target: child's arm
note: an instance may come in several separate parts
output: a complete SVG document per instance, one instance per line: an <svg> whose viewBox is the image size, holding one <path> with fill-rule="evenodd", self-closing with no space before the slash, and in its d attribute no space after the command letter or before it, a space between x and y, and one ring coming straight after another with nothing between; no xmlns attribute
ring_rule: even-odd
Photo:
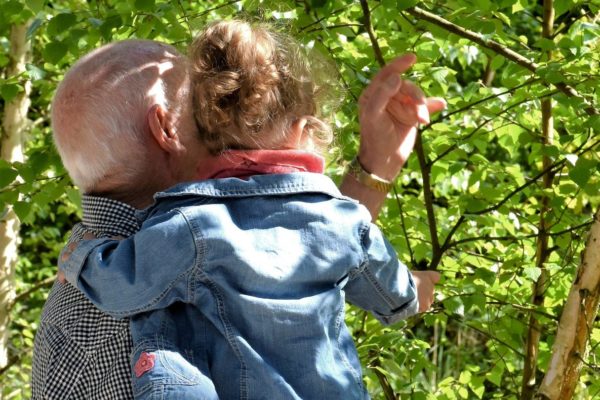
<svg viewBox="0 0 600 400"><path fill-rule="evenodd" d="M362 239L365 254L363 264L356 270L350 273L345 289L347 300L351 303L373 313L376 318L385 325L391 324L419 312L419 298L416 285L411 273L406 266L399 262L395 251L379 230L373 223L364 232Z"/></svg>
<svg viewBox="0 0 600 400"><path fill-rule="evenodd" d="M116 317L124 317L153 309L162 308L177 300L186 301L190 297L188 281L190 272L196 264L196 249L195 242L185 219L179 212L173 211L150 219L144 223L141 230L135 235L123 240L102 239L86 240L78 243L76 247L64 249L59 259L59 268L64 272L66 279L80 290L101 310Z"/></svg>

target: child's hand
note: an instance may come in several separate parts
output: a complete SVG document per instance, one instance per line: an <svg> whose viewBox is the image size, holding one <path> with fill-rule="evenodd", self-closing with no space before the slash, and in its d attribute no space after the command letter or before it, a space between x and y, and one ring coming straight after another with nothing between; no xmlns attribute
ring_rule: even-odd
<svg viewBox="0 0 600 400"><path fill-rule="evenodd" d="M411 153L415 142L418 123L424 124L429 123L429 115L442 110L447 106L443 98L427 98L423 93L414 83L401 79L400 75L412 66L416 61L416 56L412 54L407 54L395 59L381 69L361 95L359 102L359 116L361 127L361 144L359 156L362 165L370 172L388 180L393 180Z"/></svg>
<svg viewBox="0 0 600 400"><path fill-rule="evenodd" d="M430 308L434 301L435 284L440 280L440 273L433 271L412 271L413 280L416 286L419 305L419 312L421 313L426 311Z"/></svg>
<svg viewBox="0 0 600 400"><path fill-rule="evenodd" d="M64 272L61 270L59 270L57 274L57 280L62 284L66 283L66 278Z"/></svg>
<svg viewBox="0 0 600 400"><path fill-rule="evenodd" d="M64 248L61 255L61 262L67 262L71 255L76 249L80 242L72 242ZM60 269L57 274L57 280L61 283L66 283L65 273ZM92 240L97 238L96 235L90 232L86 232L83 236L82 240ZM117 237L115 239L119 240L123 237Z"/></svg>

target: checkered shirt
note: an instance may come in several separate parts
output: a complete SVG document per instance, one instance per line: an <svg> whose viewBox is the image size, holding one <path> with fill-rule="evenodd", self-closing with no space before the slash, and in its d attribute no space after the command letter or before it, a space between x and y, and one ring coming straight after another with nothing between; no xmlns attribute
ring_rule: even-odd
<svg viewBox="0 0 600 400"><path fill-rule="evenodd" d="M122 400L133 399L130 376L130 355L132 347L128 320L117 320L101 312L75 288L71 284L55 282L43 310L40 325L35 337L32 378L32 399L70 400ZM83 221L74 227L69 242L79 241L85 233L90 232L98 237L117 236L129 236L138 230L139 226L134 214L135 209L123 203L105 198L89 196L82 196Z"/></svg>

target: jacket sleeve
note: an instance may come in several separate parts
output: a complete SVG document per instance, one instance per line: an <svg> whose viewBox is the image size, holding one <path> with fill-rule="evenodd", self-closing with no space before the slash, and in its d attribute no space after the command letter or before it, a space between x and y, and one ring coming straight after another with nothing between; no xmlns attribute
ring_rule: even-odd
<svg viewBox="0 0 600 400"><path fill-rule="evenodd" d="M65 274L66 279L80 290L101 310L115 317L126 317L142 312L165 307L176 301L189 301L191 297L189 279L196 262L196 248L194 238L183 215L176 210L147 219L138 233L124 240L100 239L81 241L69 256L66 247L59 258L59 267Z"/></svg>
<svg viewBox="0 0 600 400"><path fill-rule="evenodd" d="M350 273L345 289L346 295L349 302L370 312L382 323L386 325L391 324L417 313L418 309L418 299L415 286L410 272L405 265L400 262L394 249L383 235L378 227L373 224L369 224L362 234L362 242L364 257L362 265L357 269Z"/></svg>

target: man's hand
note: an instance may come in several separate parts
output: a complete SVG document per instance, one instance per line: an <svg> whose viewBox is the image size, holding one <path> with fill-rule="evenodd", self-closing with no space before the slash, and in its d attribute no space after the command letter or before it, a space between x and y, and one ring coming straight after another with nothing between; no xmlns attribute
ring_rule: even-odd
<svg viewBox="0 0 600 400"><path fill-rule="evenodd" d="M434 301L435 285L440 279L440 273L433 271L412 271L413 280L416 286L419 304L419 313L425 312L430 308Z"/></svg>
<svg viewBox="0 0 600 400"><path fill-rule="evenodd" d="M422 91L412 82L401 79L400 75L410 68L416 61L416 56L410 53L397 58L381 69L361 95L359 102L359 117L361 128L361 142L359 154L359 158L362 165L366 170L386 180L394 180L412 151L416 138L418 124L429 124L429 115L442 110L447 106L443 98L426 98Z"/></svg>

